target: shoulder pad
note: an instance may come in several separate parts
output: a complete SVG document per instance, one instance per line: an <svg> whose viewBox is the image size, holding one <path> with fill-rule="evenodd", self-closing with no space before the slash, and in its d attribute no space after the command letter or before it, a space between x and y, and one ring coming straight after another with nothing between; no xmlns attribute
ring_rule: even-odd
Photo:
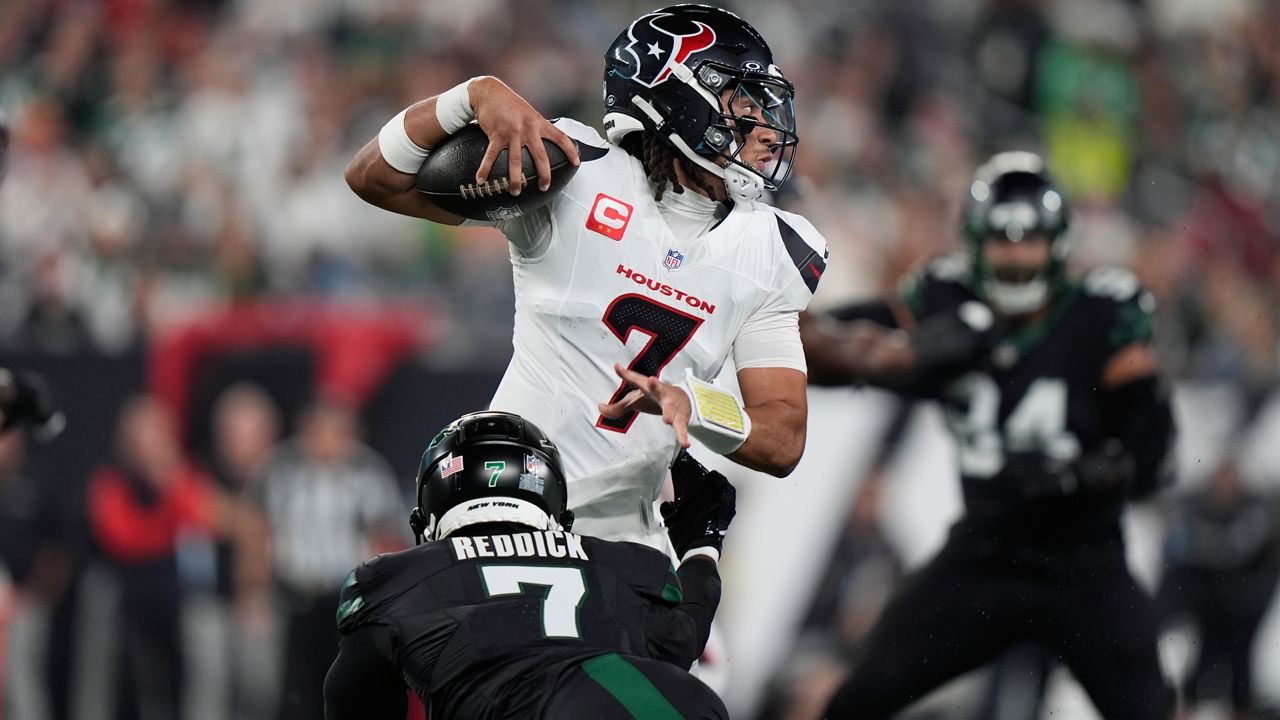
<svg viewBox="0 0 1280 720"><path fill-rule="evenodd" d="M897 292L914 317L920 319L948 306L961 304L974 298L971 287L972 271L968 256L963 253L953 253L930 259L905 276L899 284Z"/></svg>
<svg viewBox="0 0 1280 720"><path fill-rule="evenodd" d="M786 273L787 279L783 281L785 290L799 310L805 308L818 286L820 279L826 268L828 249L826 240L809 221L799 215L774 208L770 208L775 215L780 238L787 258L795 271Z"/></svg>
<svg viewBox="0 0 1280 720"><path fill-rule="evenodd" d="M336 622L340 632L358 626L368 604L362 594L365 588L360 585L360 575L369 563L365 563L348 573L342 584L336 615Z"/></svg>
<svg viewBox="0 0 1280 720"><path fill-rule="evenodd" d="M579 143L580 158L584 162L597 159L604 156L611 146L607 142L594 128L571 118L561 117L552 121L557 128Z"/></svg>
<svg viewBox="0 0 1280 720"><path fill-rule="evenodd" d="M1156 308L1156 301L1151 292L1142 287L1136 275L1126 268L1109 266L1095 268L1087 272L1080 280L1081 292L1087 297L1111 307L1113 312L1108 339L1112 348L1116 350L1137 343L1149 342L1153 334L1152 316Z"/></svg>
<svg viewBox="0 0 1280 720"><path fill-rule="evenodd" d="M374 618L383 603L435 574L451 563L451 556L443 543L432 542L401 551L382 554L361 564L347 575L342 585L336 618L339 631L346 632ZM405 571L411 564L413 572Z"/></svg>
<svg viewBox="0 0 1280 720"><path fill-rule="evenodd" d="M1081 279L1081 287L1086 295L1107 299L1120 303L1132 300L1143 290L1137 276L1127 268L1112 266L1100 266L1087 271Z"/></svg>

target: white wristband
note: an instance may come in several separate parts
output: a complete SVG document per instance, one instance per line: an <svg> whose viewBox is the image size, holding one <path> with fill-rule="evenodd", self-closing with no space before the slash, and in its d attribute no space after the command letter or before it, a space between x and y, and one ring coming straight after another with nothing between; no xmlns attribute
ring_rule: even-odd
<svg viewBox="0 0 1280 720"><path fill-rule="evenodd" d="M729 391L694 377L691 369L686 369L686 379L678 385L689 397L692 409L689 425L689 433L714 452L723 455L731 454L743 445L751 431L751 421L738 397Z"/></svg>
<svg viewBox="0 0 1280 720"><path fill-rule="evenodd" d="M417 174L429 152L412 141L409 137L405 128L406 108L385 124L379 133L378 140L380 153L389 166L402 173Z"/></svg>
<svg viewBox="0 0 1280 720"><path fill-rule="evenodd" d="M472 78L437 96L435 108L437 120L446 133L452 134L458 131L475 119L474 111L471 104L469 94L469 86L476 78Z"/></svg>
<svg viewBox="0 0 1280 720"><path fill-rule="evenodd" d="M694 557L702 556L710 559L714 562L718 562L720 558L720 552L715 548L711 546L698 546L687 551L680 560L681 564Z"/></svg>

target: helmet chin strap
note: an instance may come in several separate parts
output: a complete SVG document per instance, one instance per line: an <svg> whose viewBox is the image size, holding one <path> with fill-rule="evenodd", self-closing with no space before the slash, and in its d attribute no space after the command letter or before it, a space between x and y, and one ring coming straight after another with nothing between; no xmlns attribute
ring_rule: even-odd
<svg viewBox="0 0 1280 720"><path fill-rule="evenodd" d="M666 137L685 157L723 181L729 198L736 202L749 202L758 200L763 196L765 185L763 178L738 164L731 161L723 167L712 162L707 158L695 152L676 131L672 131ZM661 115L648 101L638 96L632 96L632 103L653 121L655 127L661 128L665 122ZM736 143L730 147L736 152Z"/></svg>

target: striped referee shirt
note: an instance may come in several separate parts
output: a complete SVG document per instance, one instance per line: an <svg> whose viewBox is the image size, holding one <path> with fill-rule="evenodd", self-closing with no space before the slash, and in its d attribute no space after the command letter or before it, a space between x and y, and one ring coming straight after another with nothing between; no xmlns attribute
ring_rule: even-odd
<svg viewBox="0 0 1280 720"><path fill-rule="evenodd" d="M288 440L278 448L260 486L260 502L271 530L273 564L277 580L290 590L306 595L335 591L350 570L373 555L374 536L400 536L406 534L400 526L404 524L406 501L402 498L389 465L372 449L362 445L345 460L335 464L320 462L305 455L296 441Z"/></svg>

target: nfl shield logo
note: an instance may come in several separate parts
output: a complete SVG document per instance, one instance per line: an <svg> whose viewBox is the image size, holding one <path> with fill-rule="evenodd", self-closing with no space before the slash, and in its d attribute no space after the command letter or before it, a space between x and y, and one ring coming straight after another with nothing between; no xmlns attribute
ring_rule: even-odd
<svg viewBox="0 0 1280 720"><path fill-rule="evenodd" d="M670 270L678 270L682 263L685 256L675 249L669 249L664 261L664 266Z"/></svg>

